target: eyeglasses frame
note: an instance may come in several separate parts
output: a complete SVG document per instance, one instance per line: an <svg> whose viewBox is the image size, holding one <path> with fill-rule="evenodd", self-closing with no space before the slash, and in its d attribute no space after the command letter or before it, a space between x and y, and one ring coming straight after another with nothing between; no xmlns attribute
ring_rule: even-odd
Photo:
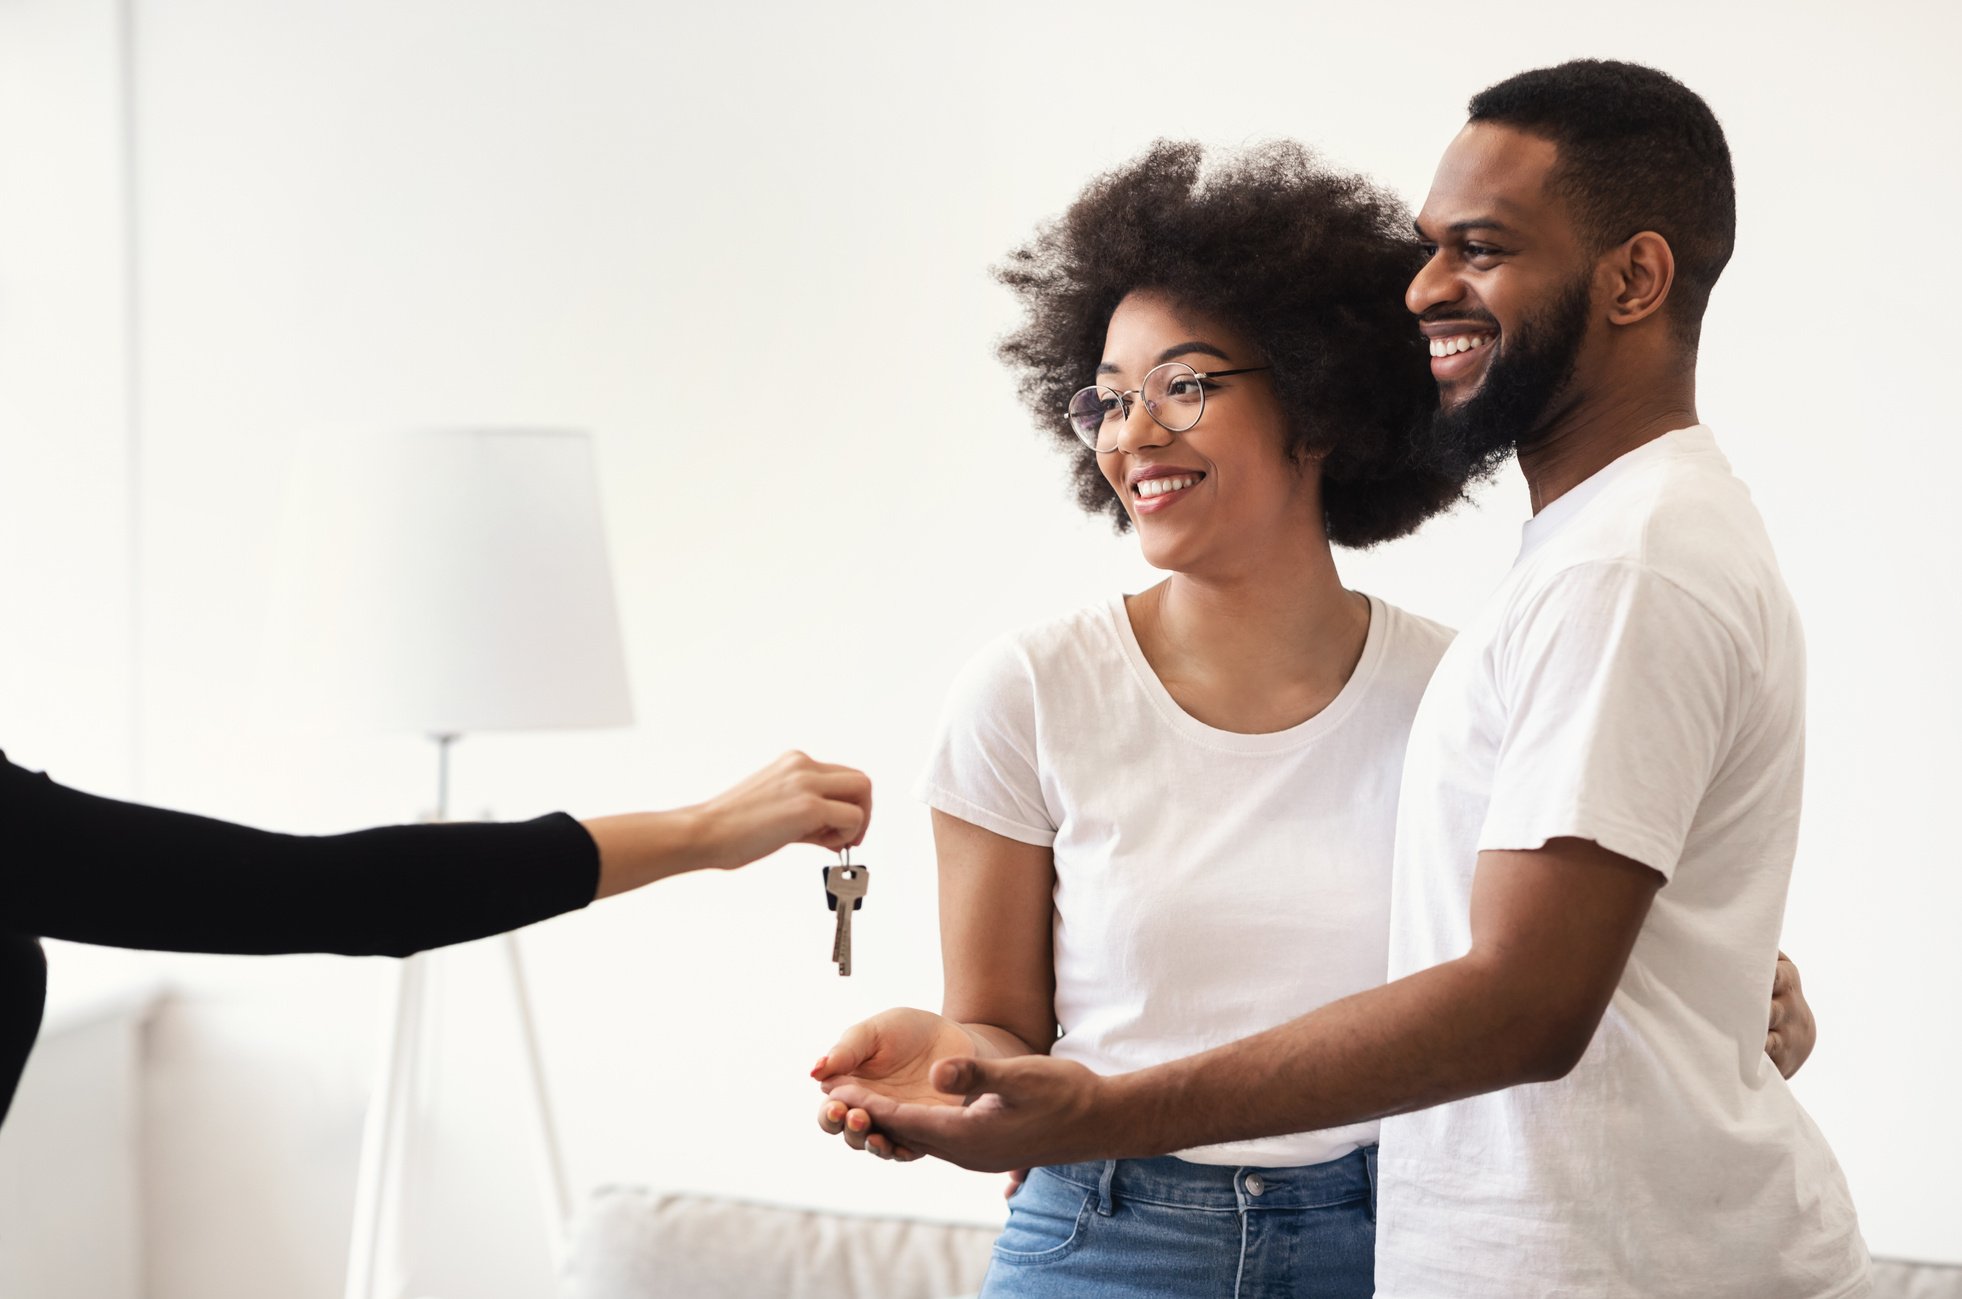
<svg viewBox="0 0 1962 1299"><path fill-rule="evenodd" d="M1175 366L1187 369L1202 383L1208 380L1270 370L1272 365L1266 365L1200 372L1184 362L1174 360L1161 362L1147 371L1138 388L1123 391L1103 384L1087 385L1073 393L1071 401L1083 391L1100 389L1115 394L1120 402L1120 423L1127 424L1134 397L1138 399L1150 418L1167 432L1178 434L1191 431L1203 416L1206 390L1201 386L1198 409L1192 421L1181 428L1174 428L1159 417L1150 404L1142 401L1143 388L1157 371ZM1118 449L1114 444L1108 448L1099 447L1083 438L1066 407L1065 422L1075 438L1089 447L1096 455L1108 454Z"/></svg>

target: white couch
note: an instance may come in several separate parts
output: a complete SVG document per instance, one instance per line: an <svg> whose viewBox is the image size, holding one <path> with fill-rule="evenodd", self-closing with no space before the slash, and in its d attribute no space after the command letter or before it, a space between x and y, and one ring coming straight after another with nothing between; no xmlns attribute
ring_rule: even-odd
<svg viewBox="0 0 1962 1299"><path fill-rule="evenodd" d="M996 1228L891 1218L861 1217L707 1197L614 1187L598 1190L574 1221L561 1289L562 1299L942 1299L976 1292L986 1271Z"/></svg>
<svg viewBox="0 0 1962 1299"><path fill-rule="evenodd" d="M561 1299L941 1299L977 1291L985 1273L995 1232L993 1228L844 1215L715 1198L616 1187L599 1190L574 1222ZM1962 1299L1962 1267L1876 1260L1874 1299Z"/></svg>

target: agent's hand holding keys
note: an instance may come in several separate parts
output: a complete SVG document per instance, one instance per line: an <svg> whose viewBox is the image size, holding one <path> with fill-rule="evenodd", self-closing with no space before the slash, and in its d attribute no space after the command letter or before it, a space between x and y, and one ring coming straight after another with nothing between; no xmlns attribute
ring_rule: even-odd
<svg viewBox="0 0 1962 1299"><path fill-rule="evenodd" d="M640 813L596 818L582 822L600 849L601 877L596 897L604 898L674 874L697 869L735 869L796 843L814 844L838 852L862 842L873 810L870 777L851 767L821 763L794 749L707 802L672 812Z"/></svg>

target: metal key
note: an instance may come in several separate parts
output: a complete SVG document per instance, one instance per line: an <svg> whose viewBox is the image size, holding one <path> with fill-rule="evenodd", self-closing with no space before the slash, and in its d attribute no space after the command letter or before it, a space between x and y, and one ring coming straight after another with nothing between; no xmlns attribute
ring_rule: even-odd
<svg viewBox="0 0 1962 1299"><path fill-rule="evenodd" d="M836 914L832 960L838 965L841 978L851 974L851 914L861 906L869 886L869 870L866 866L851 864L848 851L840 855L842 864L825 868L824 877L828 905Z"/></svg>

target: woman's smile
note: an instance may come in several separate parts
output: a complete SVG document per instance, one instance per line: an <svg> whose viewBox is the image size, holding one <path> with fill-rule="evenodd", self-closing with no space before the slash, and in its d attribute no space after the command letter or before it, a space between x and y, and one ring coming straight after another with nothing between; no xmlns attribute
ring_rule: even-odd
<svg viewBox="0 0 1962 1299"><path fill-rule="evenodd" d="M1129 487L1133 512L1141 516L1161 512L1189 495L1208 476L1204 471L1164 466L1140 468L1130 476Z"/></svg>

